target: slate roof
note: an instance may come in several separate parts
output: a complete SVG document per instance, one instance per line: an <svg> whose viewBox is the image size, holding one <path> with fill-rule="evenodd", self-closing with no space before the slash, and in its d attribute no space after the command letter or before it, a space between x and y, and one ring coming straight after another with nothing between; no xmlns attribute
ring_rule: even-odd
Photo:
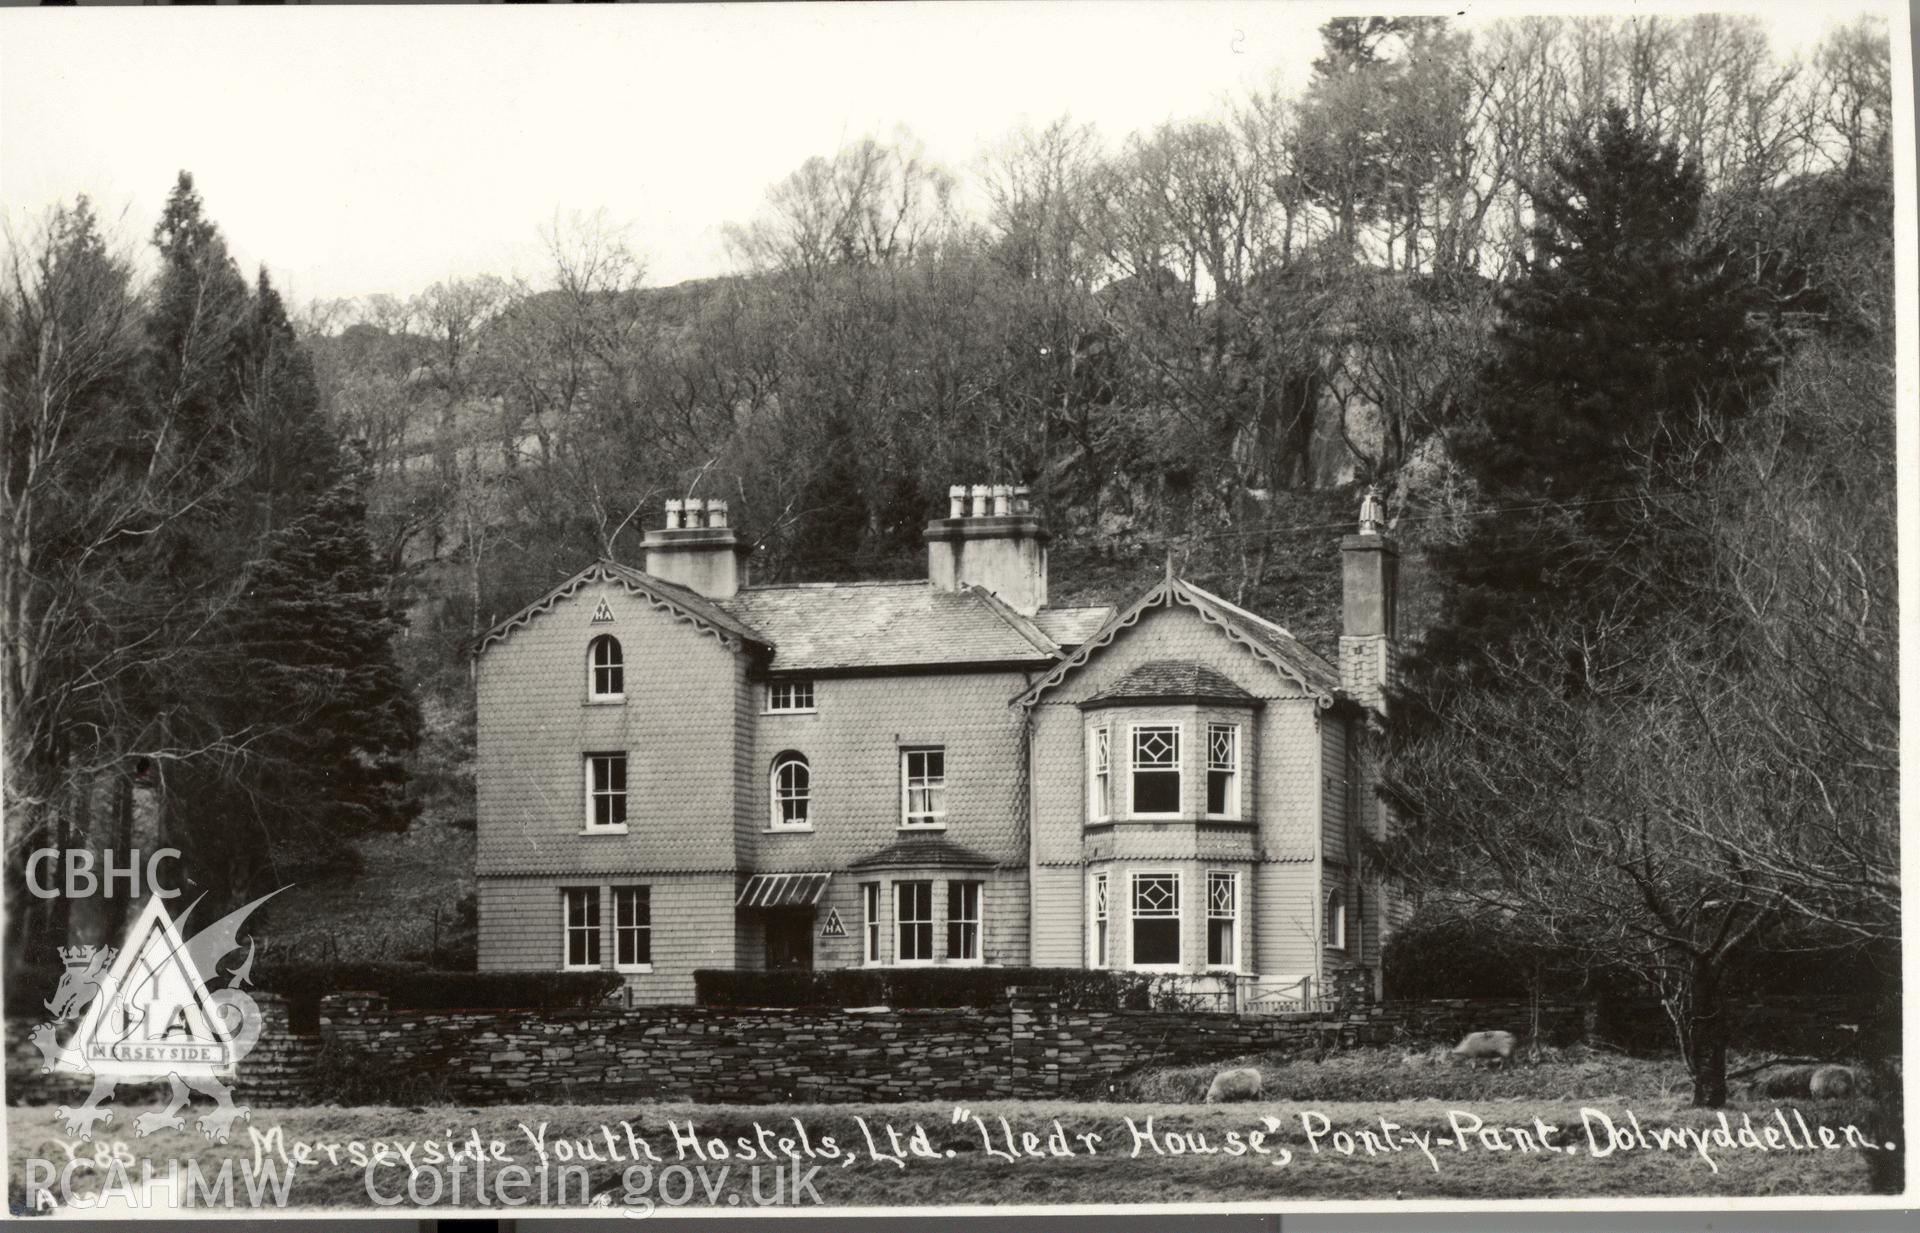
<svg viewBox="0 0 1920 1233"><path fill-rule="evenodd" d="M926 836L906 836L869 855L850 862L848 869L911 868L951 867L956 868L990 868L1000 863L994 858L934 834Z"/></svg>
<svg viewBox="0 0 1920 1233"><path fill-rule="evenodd" d="M734 619L756 630L758 639L775 647L769 667L775 671L817 671L1016 661L1043 664L1058 660L1057 647L1031 623L985 593L967 587L953 592L939 591L923 580L780 585L747 588L720 604Z"/></svg>
<svg viewBox="0 0 1920 1233"><path fill-rule="evenodd" d="M1101 626L1041 679L1013 700L1019 705L1030 706L1138 620L1149 608L1178 602L1187 603L1271 662L1279 671L1292 678L1327 706L1340 694L1339 676L1332 664L1276 624L1244 610L1184 580L1169 576L1111 615Z"/></svg>
<svg viewBox="0 0 1920 1233"><path fill-rule="evenodd" d="M1331 694L1340 688L1339 673L1332 664L1277 624L1238 607L1189 582L1181 581L1187 590L1207 603L1223 619L1243 635L1266 646L1304 676L1320 691Z"/></svg>
<svg viewBox="0 0 1920 1233"><path fill-rule="evenodd" d="M742 644L763 650L767 648L766 638L705 597L634 568L603 559L592 563L510 617L498 622L471 645L476 655L547 612L585 586L599 581L613 581L667 606L723 640L736 639L735 650Z"/></svg>
<svg viewBox="0 0 1920 1233"><path fill-rule="evenodd" d="M1255 701L1254 696L1218 671L1206 665L1191 661L1153 661L1138 667L1110 687L1091 696L1087 701L1094 702L1122 699L1179 697L1245 701Z"/></svg>
<svg viewBox="0 0 1920 1233"><path fill-rule="evenodd" d="M1065 648L1077 646L1102 627L1112 615L1113 609L1109 606L1044 609L1033 617L1033 622L1043 635Z"/></svg>
<svg viewBox="0 0 1920 1233"><path fill-rule="evenodd" d="M667 582L633 567L609 561L601 563L609 574L643 590L651 590L678 606L750 642L766 646L767 640L761 632L740 621L716 602L687 588Z"/></svg>

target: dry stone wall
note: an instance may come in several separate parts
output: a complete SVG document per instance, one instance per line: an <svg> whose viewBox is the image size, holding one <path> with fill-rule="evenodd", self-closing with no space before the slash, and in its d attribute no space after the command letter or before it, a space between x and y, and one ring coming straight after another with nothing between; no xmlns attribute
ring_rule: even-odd
<svg viewBox="0 0 1920 1233"><path fill-rule="evenodd" d="M339 1092L342 1067L380 1076L392 1092L480 1105L549 1101L686 1100L727 1103L935 1101L1021 1097L1102 1098L1122 1075L1154 1067L1215 1063L1250 1054L1310 1055L1336 1049L1399 1043L1414 1047L1450 1044L1468 1031L1503 1029L1530 1036L1536 1008L1528 1001L1451 1000L1359 1005L1342 1012L1247 1018L1226 1014L1084 1010L1063 1007L1043 991L1015 990L1008 1005L988 1010L728 1009L656 1005L591 1011L395 1010L374 994L336 994L323 999L319 1033L293 1033L280 999L261 996L266 1028L234 1083L239 1102L271 1107L325 1101ZM12 1104L78 1103L90 1085L83 1079L43 1072L27 1019L8 1023L7 1093ZM1837 1047L1819 1056L1846 1055L1832 1000L1803 999L1792 1011L1774 1003L1761 1018L1774 1048L1831 1040ZM1541 1038L1552 1045L1597 1038L1607 1016L1587 1002L1545 1002L1538 1008ZM120 1104L151 1103L164 1086L128 1084L115 1097Z"/></svg>

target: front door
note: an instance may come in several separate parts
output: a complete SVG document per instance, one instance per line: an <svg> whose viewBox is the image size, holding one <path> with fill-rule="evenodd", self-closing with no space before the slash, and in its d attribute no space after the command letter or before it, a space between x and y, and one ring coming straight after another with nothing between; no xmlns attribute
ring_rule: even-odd
<svg viewBox="0 0 1920 1233"><path fill-rule="evenodd" d="M767 912L766 931L766 966L768 970L811 970L813 966L812 930L814 915L812 909L778 909Z"/></svg>

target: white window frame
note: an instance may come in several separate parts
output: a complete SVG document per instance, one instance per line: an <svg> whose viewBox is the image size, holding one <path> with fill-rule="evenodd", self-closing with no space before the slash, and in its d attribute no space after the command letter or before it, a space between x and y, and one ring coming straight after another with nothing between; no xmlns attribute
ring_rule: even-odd
<svg viewBox="0 0 1920 1233"><path fill-rule="evenodd" d="M569 886L561 888L560 903L562 915L562 971L597 971L603 968L601 948L602 922L600 916L601 887L596 886ZM572 943L576 932L588 940L589 962L576 964L572 960ZM583 897L590 920L577 925L573 921L573 907L576 895Z"/></svg>
<svg viewBox="0 0 1920 1233"><path fill-rule="evenodd" d="M1240 884L1241 880L1238 872L1229 870L1208 870L1206 877L1207 900L1206 905L1207 935L1205 941L1206 967L1210 970L1239 971L1242 951L1242 922ZM1217 962L1212 959L1213 923L1220 920L1230 921L1231 952L1225 962ZM1228 911L1222 912L1217 908L1215 887L1219 884L1227 885Z"/></svg>
<svg viewBox="0 0 1920 1233"><path fill-rule="evenodd" d="M584 824L580 833L584 835L627 835L631 788L628 783L631 772L631 761L626 751L596 751L583 754L585 807ZM621 786L617 791L610 787L604 791L596 789L594 771L596 760L617 760L621 768ZM603 824L597 823L596 801L602 797L618 801L619 821ZM609 816L615 810L610 805ZM609 772L609 785L613 778Z"/></svg>
<svg viewBox="0 0 1920 1233"><path fill-rule="evenodd" d="M948 880L947 885L946 939L947 945L946 963L956 966L982 966L984 962L985 882L978 880ZM957 956L952 952L953 932L956 925L961 928L963 939L968 925L972 928L973 953L969 956ZM970 893L973 898L973 917L956 916L956 910L965 906L965 899Z"/></svg>
<svg viewBox="0 0 1920 1233"><path fill-rule="evenodd" d="M614 913L614 943L613 956L616 971L631 973L648 973L653 972L651 912L651 884L631 884L612 887ZM642 935L645 939L647 959L624 964L620 960L623 932ZM643 923L623 922L623 905L637 901L645 904L647 909Z"/></svg>
<svg viewBox="0 0 1920 1233"><path fill-rule="evenodd" d="M1107 873L1101 872L1091 875L1089 893L1090 931L1090 966L1095 969L1107 969L1111 964L1111 914L1110 881Z"/></svg>
<svg viewBox="0 0 1920 1233"><path fill-rule="evenodd" d="M766 698L764 714L808 714L817 712L815 682L810 679L769 682L766 688ZM800 702L804 690L804 705Z"/></svg>
<svg viewBox="0 0 1920 1233"><path fill-rule="evenodd" d="M1183 970L1184 951L1184 909L1185 899L1182 872L1175 870L1143 870L1132 872L1129 877L1128 948L1129 969L1137 971L1162 972L1178 972ZM1176 958L1170 963L1141 963L1136 958L1136 924L1141 920L1174 920L1176 928ZM1171 879L1173 887L1173 905L1170 913L1161 911L1146 915L1140 911L1139 888L1142 881Z"/></svg>
<svg viewBox="0 0 1920 1233"><path fill-rule="evenodd" d="M814 830L811 795L811 765L805 755L797 750L786 750L777 756L771 769L769 781L770 799L769 832L809 832ZM781 780L781 772L789 766L797 766L805 772L806 784L804 791L790 794L784 789ZM805 806L805 820L801 822L787 822L784 806L790 800L803 802Z"/></svg>
<svg viewBox="0 0 1920 1233"><path fill-rule="evenodd" d="M901 813L900 830L938 830L946 827L946 798L948 779L945 763L946 747L938 745L901 747L900 755ZM937 780L923 771L918 789L912 772L913 758L939 754L941 770ZM926 793L927 809L916 814L912 808L915 791Z"/></svg>
<svg viewBox="0 0 1920 1233"><path fill-rule="evenodd" d="M935 964L934 945L939 922L935 914L933 888L935 884L932 879L908 879L894 882L895 962L896 966L931 966ZM906 931L911 927L922 927L926 930L926 956L922 958L907 958ZM907 915L904 900L909 888L926 888L925 917Z"/></svg>
<svg viewBox="0 0 1920 1233"><path fill-rule="evenodd" d="M1183 764L1185 745L1184 724L1177 722L1152 722L1131 725L1128 730L1127 755L1128 777L1127 788L1130 817L1137 818L1172 819L1181 817L1185 786ZM1160 764L1147 764L1154 773L1164 773L1170 769L1175 778L1175 809L1170 812L1144 812L1135 805L1136 778L1142 764L1137 761L1139 735L1148 732L1169 732L1173 734L1172 762L1170 768Z"/></svg>
<svg viewBox="0 0 1920 1233"><path fill-rule="evenodd" d="M1111 727L1103 724L1088 730L1088 750L1089 818L1094 821L1109 821L1113 818L1112 801Z"/></svg>
<svg viewBox="0 0 1920 1233"><path fill-rule="evenodd" d="M1210 722L1206 726L1207 778L1206 817L1237 821L1242 815L1241 789L1242 775L1241 725L1236 723ZM1214 813L1211 808L1213 775L1224 772L1228 777L1224 812ZM1223 762L1215 756L1215 737L1223 733L1227 741L1227 757Z"/></svg>
<svg viewBox="0 0 1920 1233"><path fill-rule="evenodd" d="M593 637L589 642L587 660L587 699L590 704L616 704L625 702L624 681L624 649L618 638L610 634L601 634ZM617 672L620 689L604 692L599 689L599 674L603 671ZM597 651L604 646L611 646L614 654L613 663L602 665L598 661Z"/></svg>
<svg viewBox="0 0 1920 1233"><path fill-rule="evenodd" d="M1336 887L1328 892L1325 906L1324 925L1326 932L1325 945L1328 949L1345 952L1348 946L1348 909L1344 889Z"/></svg>
<svg viewBox="0 0 1920 1233"><path fill-rule="evenodd" d="M863 966L879 966L883 963L881 943L883 922L881 918L882 884L878 882L862 883L863 925Z"/></svg>

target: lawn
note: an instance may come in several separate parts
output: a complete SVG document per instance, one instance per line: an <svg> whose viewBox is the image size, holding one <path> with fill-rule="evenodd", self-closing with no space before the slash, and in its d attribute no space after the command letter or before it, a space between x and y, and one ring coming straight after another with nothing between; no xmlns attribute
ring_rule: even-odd
<svg viewBox="0 0 1920 1233"><path fill-rule="evenodd" d="M800 1202L853 1207L1158 1203L1287 1203L1320 1199L1565 1199L1592 1196L1790 1196L1865 1193L1865 1170L1859 1149L1819 1146L1822 1126L1844 1145L1846 1125L1864 1126L1863 1104L1750 1102L1727 1109L1730 1142L1718 1143L1719 1117L1669 1097L1262 1102L1234 1105L1017 1101L853 1106L731 1106L680 1104L256 1109L228 1144L214 1145L188 1128L135 1139L129 1110L121 1110L93 1144L72 1144L46 1108L9 1109L11 1199L22 1204L25 1160L68 1161L70 1145L88 1162L72 1173L81 1192L115 1186L117 1158L137 1180L143 1157L163 1177L174 1160L210 1175L235 1160L234 1190L245 1205L244 1162L296 1160L287 1194L291 1206L374 1207L361 1158L384 1149L390 1161L372 1169L375 1191L400 1211L452 1197L447 1140L469 1143L477 1131L490 1198L540 1199L539 1165L548 1164L546 1196L564 1183L567 1205L581 1204L582 1189L613 1207L749 1205L779 1192L791 1203L796 1175L806 1181ZM467 1205L475 1174L469 1160L458 1178ZM1673 1136L1683 1128L1702 1132L1706 1157L1695 1139ZM1603 1114L1621 1131L1617 1142L1594 1113ZM409 1161L421 1167L408 1198ZM584 1167L562 1181L564 1165Z"/></svg>

